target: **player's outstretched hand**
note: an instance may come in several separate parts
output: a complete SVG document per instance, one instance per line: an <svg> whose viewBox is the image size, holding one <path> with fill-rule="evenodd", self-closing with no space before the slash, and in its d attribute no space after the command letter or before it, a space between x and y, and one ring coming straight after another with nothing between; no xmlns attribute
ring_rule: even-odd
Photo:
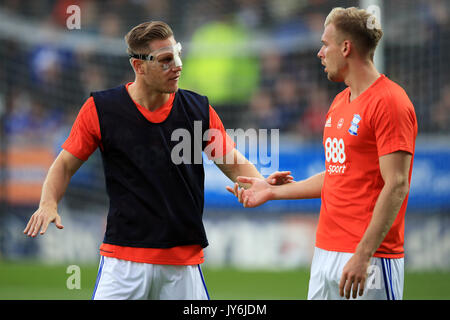
<svg viewBox="0 0 450 320"><path fill-rule="evenodd" d="M59 215L55 209L50 208L40 207L31 217L26 227L23 232L26 236L35 237L40 232L41 236L45 233L50 223L55 223L55 225L58 229L62 229L65 227L61 223L61 219Z"/></svg>
<svg viewBox="0 0 450 320"><path fill-rule="evenodd" d="M292 175L291 176L291 171L276 171L269 176L265 179L267 183L274 185L283 185L283 184L295 182Z"/></svg>
<svg viewBox="0 0 450 320"><path fill-rule="evenodd" d="M250 184L250 186L246 191L244 188L240 188L238 183L235 183L234 188L227 186L226 185L226 189L237 197L239 202L243 204L244 207L256 207L263 204L271 199L272 195L271 189L271 185L264 179L255 178L251 177L247 177L239 176L236 180L241 183Z"/></svg>

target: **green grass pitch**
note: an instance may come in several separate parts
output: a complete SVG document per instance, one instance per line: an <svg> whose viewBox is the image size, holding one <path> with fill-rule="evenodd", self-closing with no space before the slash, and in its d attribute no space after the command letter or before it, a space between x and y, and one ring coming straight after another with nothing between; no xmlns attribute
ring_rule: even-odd
<svg viewBox="0 0 450 320"><path fill-rule="evenodd" d="M87 299L91 298L97 274L97 265L80 265L81 275L81 289L75 289L69 290L65 284L70 275L65 272L70 263L59 265L46 265L30 262L0 262L0 299L5 300L51 299L66 300ZM246 299L301 300L306 299L309 274L309 269L304 269L281 271L246 271L229 268L215 269L204 266L203 271L207 287L212 300L225 299L225 300ZM438 271L434 272L406 272L405 277L404 299L450 299L450 271Z"/></svg>

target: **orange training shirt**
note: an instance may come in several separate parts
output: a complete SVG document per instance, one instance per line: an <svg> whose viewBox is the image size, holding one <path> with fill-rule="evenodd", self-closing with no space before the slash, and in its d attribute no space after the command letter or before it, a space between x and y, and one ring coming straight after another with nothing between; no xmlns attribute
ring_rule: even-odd
<svg viewBox="0 0 450 320"><path fill-rule="evenodd" d="M325 153L325 176L321 196L322 203L316 237L316 246L325 250L354 253L370 222L377 199L384 185L379 166L379 157L400 150L408 152L414 156L415 144L418 129L414 107L403 89L382 74L372 85L359 96L350 102L350 88L346 89L336 96L328 112L324 129L323 142ZM374 256L388 258L399 258L404 256L404 220L408 197L407 195L390 230ZM410 183L413 164L412 159L408 178Z"/></svg>

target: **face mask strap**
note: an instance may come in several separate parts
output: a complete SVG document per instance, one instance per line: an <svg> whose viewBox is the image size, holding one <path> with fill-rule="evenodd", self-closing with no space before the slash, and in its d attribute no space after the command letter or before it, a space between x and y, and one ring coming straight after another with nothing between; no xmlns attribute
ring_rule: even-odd
<svg viewBox="0 0 450 320"><path fill-rule="evenodd" d="M134 58L142 60L152 61L154 60L154 56L150 54L147 55L143 54L137 54L131 53L130 55L129 53L129 58Z"/></svg>

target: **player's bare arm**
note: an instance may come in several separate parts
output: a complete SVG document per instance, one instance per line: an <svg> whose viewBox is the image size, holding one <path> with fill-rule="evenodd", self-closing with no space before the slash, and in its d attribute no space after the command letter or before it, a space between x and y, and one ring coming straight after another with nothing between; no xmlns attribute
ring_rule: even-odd
<svg viewBox="0 0 450 320"><path fill-rule="evenodd" d="M23 232L29 236L34 237L40 232L41 236L45 233L49 224L53 222L58 229L62 229L61 219L57 211L57 205L63 196L69 184L71 178L74 174L84 162L63 149L51 166L43 185L40 203L38 209L31 217L26 227Z"/></svg>
<svg viewBox="0 0 450 320"><path fill-rule="evenodd" d="M244 157L238 150L234 148L231 155L229 154L225 155L220 161L215 161L215 163L222 172L233 182L237 182L237 177L240 176L256 177L257 178L264 179L264 178L253 164ZM293 178L290 171L278 171L273 173L265 179L269 184L276 185L280 185L292 182ZM250 184L244 183L240 183L241 187L246 188L250 187Z"/></svg>
<svg viewBox="0 0 450 320"><path fill-rule="evenodd" d="M354 299L358 295L363 295L365 282L370 259L374 254L386 236L396 218L409 189L409 184L408 179L412 154L405 152L399 151L379 157L380 171L385 184L381 191L375 206L371 221L353 256L347 263L344 268L340 283L340 295L349 299L351 292Z"/></svg>
<svg viewBox="0 0 450 320"><path fill-rule="evenodd" d="M246 190L239 188L238 184L234 184L234 188L227 186L227 190L232 193L238 198L239 202L243 203L244 207L256 207L270 200L305 199L320 198L325 174L325 172L321 172L304 180L281 185L271 185L265 180L256 178L239 176L237 179L238 182L243 183L250 184L250 188Z"/></svg>

